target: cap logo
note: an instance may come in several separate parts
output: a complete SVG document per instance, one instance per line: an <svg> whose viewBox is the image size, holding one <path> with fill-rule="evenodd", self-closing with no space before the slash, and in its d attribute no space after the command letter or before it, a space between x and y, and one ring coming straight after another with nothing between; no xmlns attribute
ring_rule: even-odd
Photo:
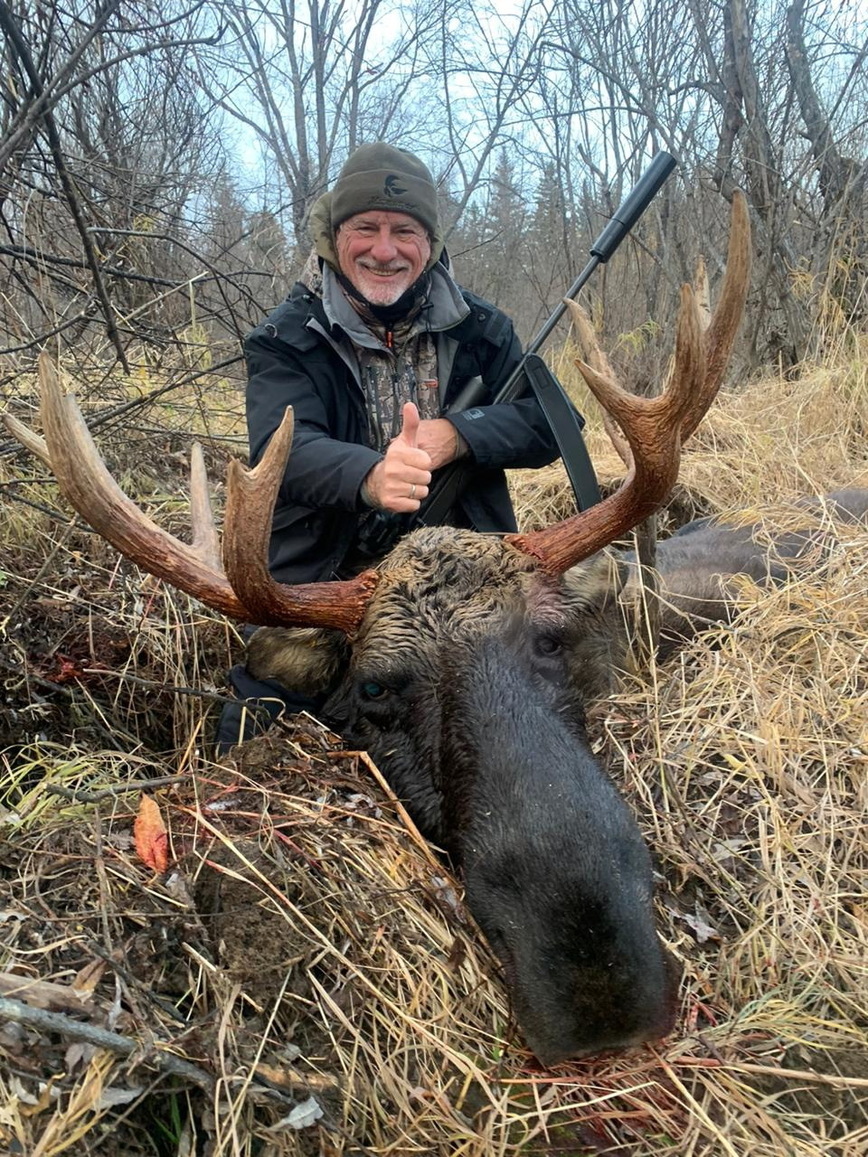
<svg viewBox="0 0 868 1157"><path fill-rule="evenodd" d="M408 190L401 185L399 176L391 174L385 177L384 188L384 194L388 197L403 196Z"/></svg>

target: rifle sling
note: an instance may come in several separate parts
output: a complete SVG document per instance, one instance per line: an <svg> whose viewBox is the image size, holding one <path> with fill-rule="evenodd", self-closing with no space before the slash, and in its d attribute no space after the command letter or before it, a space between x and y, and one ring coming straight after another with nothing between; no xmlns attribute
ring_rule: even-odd
<svg viewBox="0 0 868 1157"><path fill-rule="evenodd" d="M578 510L584 510L600 501L600 493L593 465L582 435L582 421L562 387L543 360L537 354L528 354L525 358L524 371L557 442L576 499Z"/></svg>
<svg viewBox="0 0 868 1157"><path fill-rule="evenodd" d="M535 354L526 354L522 364L523 376L532 389L555 437L579 510L584 510L600 501L600 493L593 465L582 435L582 420L559 383L541 357ZM441 477L435 480L430 495L412 521L412 525L441 525L445 523L465 483L468 470L460 461L445 468Z"/></svg>

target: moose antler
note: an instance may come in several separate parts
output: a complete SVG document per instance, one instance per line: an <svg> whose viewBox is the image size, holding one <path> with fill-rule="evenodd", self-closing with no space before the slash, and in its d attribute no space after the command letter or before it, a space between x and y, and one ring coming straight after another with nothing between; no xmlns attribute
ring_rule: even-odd
<svg viewBox="0 0 868 1157"><path fill-rule="evenodd" d="M531 533L507 536L508 543L535 558L544 571L557 575L601 549L660 507L677 479L682 444L695 429L718 393L742 316L749 284L751 247L748 211L744 196L737 192L733 198L730 239L726 272L718 305L707 328L703 326L692 288L683 285L677 326L674 369L667 389L658 397L642 398L625 391L607 370L580 360L576 362L589 387L605 410L617 421L630 448L631 464L621 488L603 501L558 524ZM574 316L580 311L574 302L566 302Z"/></svg>
<svg viewBox="0 0 868 1157"><path fill-rule="evenodd" d="M63 393L53 361L44 353L38 358L44 441L14 420L6 419L7 428L32 451L48 461L67 500L99 535L143 569L230 617L260 625L324 626L352 632L359 624L377 579L370 570L350 581L293 585L276 583L268 572L267 550L275 501L291 448L293 424L291 407L270 441L261 461L252 471L233 460L229 470L223 553L225 568L221 565L219 540L212 516L201 446L194 445L191 464L191 518L194 544L187 545L153 523L117 485L103 462L73 395Z"/></svg>

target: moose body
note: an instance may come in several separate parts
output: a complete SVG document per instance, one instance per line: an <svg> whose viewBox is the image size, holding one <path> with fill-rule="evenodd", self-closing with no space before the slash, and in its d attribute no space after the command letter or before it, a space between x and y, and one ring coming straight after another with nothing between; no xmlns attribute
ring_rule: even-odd
<svg viewBox="0 0 868 1157"><path fill-rule="evenodd" d="M746 521L743 517L730 516L730 522L709 516L688 523L658 545L660 647L657 655L664 660L674 649L704 626L728 620L738 605L736 577L746 577L761 585L786 583L793 575L822 566L838 541L835 526L868 522L868 488L847 488L821 496L800 497L778 515L790 528ZM624 555L618 583L622 599L634 598L641 581L633 555Z"/></svg>

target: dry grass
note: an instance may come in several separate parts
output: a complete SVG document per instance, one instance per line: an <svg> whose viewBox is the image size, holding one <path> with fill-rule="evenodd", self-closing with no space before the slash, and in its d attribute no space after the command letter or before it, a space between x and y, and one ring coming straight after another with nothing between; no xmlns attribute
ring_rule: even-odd
<svg viewBox="0 0 868 1157"><path fill-rule="evenodd" d="M244 747L239 763L213 764L203 742L210 703L191 692L218 687L234 646L232 629L122 565L84 529L53 517L58 501L38 470L6 459L0 481L45 511L11 502L3 510L1 657L10 721L3 727L4 810L0 815L0 994L26 1014L0 1026L0 1145L21 1154L397 1155L591 1154L860 1157L868 1148L868 918L865 906L868 743L868 533L849 530L822 580L807 575L772 593L745 585L743 611L732 626L704 639L593 710L592 729L658 860L661 932L686 969L679 1028L663 1045L543 1071L531 1060L512 1025L496 966L462 908L458 887L404 819L363 758L343 751L321 727L308 719ZM794 493L868 482L864 422L868 401L864 364L858 358L791 383L770 379L725 398L700 433L681 473L688 493L707 507L765 507ZM164 523L180 526L184 468L155 443L146 464L128 472ZM136 857L131 830L144 783L163 778L151 788L169 832L171 867L157 876ZM529 517L560 509L563 484L555 470L516 480L516 491ZM593 422L588 439L603 478L620 472ZM298 1131L288 1120L294 1109L322 1111L316 1124Z"/></svg>
<svg viewBox="0 0 868 1157"><path fill-rule="evenodd" d="M771 376L736 389L725 390L686 447L679 479L700 504L706 503L714 510L767 507L770 502L790 500L794 494L822 493L840 487L868 484L868 338L854 338L846 350L803 373L797 380ZM555 359L553 369L587 420L585 438L601 482L623 475L623 467L603 428L599 408L573 364L575 349L569 342ZM540 472L519 472L514 483L518 506L529 522L537 522L536 498L538 489L543 509L568 513L571 501L560 464Z"/></svg>

